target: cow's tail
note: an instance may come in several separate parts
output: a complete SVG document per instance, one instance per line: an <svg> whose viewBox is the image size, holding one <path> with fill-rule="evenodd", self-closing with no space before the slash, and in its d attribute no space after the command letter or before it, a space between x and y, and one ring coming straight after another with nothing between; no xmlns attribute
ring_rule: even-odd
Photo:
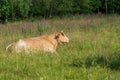
<svg viewBox="0 0 120 80"><path fill-rule="evenodd" d="M9 44L6 48L6 51L8 51L10 47L14 46L15 43L13 43Z"/></svg>

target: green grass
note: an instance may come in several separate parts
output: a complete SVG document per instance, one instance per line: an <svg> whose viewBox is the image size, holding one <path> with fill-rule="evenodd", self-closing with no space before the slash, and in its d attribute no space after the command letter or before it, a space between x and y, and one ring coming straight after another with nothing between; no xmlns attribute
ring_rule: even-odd
<svg viewBox="0 0 120 80"><path fill-rule="evenodd" d="M79 17L74 17L58 19L53 19L37 21L36 20L33 22L21 21L4 24L0 24L0 80L119 80L120 78L120 26L119 22L120 20L120 16L115 17L117 16L98 17L98 16L87 17L77 16ZM36 36L47 34L50 34L61 30L65 30L64 31L69 38L70 39L70 43L61 45L58 46L57 51L57 55L54 54L41 52L33 53L28 54L24 53L19 54L14 52L13 53L7 52L5 50L6 46L10 43L18 40L22 38L26 38Z"/></svg>

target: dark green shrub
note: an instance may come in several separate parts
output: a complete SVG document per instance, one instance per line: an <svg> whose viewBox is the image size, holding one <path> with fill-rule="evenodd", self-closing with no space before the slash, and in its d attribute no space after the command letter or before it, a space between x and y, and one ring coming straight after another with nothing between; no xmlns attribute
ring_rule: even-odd
<svg viewBox="0 0 120 80"><path fill-rule="evenodd" d="M113 70L119 70L120 68L120 50L119 50L117 51L116 51L112 53L111 52L108 56L104 55L100 55L100 54L88 56L83 59L84 58L76 58L72 59L72 66L77 67L82 67L83 64L86 68L91 68L89 67L100 65L98 66L109 68Z"/></svg>
<svg viewBox="0 0 120 80"><path fill-rule="evenodd" d="M0 18L2 22L7 22L10 10L9 9L10 6L9 5L8 0L0 0Z"/></svg>
<svg viewBox="0 0 120 80"><path fill-rule="evenodd" d="M108 60L109 58L109 63L108 61L109 67L108 65L109 68L117 70L120 69L120 50L113 52L110 56L109 54Z"/></svg>

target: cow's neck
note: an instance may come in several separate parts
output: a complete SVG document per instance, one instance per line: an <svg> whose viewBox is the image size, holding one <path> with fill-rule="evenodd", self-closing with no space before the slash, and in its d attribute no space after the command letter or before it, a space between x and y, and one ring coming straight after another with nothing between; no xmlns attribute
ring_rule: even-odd
<svg viewBox="0 0 120 80"><path fill-rule="evenodd" d="M57 48L58 42L56 38L55 39L55 34L53 34L52 37L53 40L51 40L52 45L53 43L55 50Z"/></svg>
<svg viewBox="0 0 120 80"><path fill-rule="evenodd" d="M55 39L55 34L51 34L53 35L48 35L47 38L50 43L54 46L54 50L55 48L56 50L58 43L57 39Z"/></svg>

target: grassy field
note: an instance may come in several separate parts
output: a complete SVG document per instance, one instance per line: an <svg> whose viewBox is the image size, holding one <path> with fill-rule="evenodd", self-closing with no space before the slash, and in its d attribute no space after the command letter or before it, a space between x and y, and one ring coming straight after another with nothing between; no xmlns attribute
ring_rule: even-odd
<svg viewBox="0 0 120 80"><path fill-rule="evenodd" d="M57 18L45 20L40 20L22 21L10 22L6 24L0 24L0 80L120 80L120 16L80 16L74 17L75 16L68 18ZM14 53L6 52L5 50L6 46L12 42L16 41L20 39L25 38L47 34L50 34L61 30L65 30L64 31L69 38L70 39L70 43L61 45L58 46L57 51L57 55L49 53L40 52L27 54L25 53L17 54L19 53Z"/></svg>

